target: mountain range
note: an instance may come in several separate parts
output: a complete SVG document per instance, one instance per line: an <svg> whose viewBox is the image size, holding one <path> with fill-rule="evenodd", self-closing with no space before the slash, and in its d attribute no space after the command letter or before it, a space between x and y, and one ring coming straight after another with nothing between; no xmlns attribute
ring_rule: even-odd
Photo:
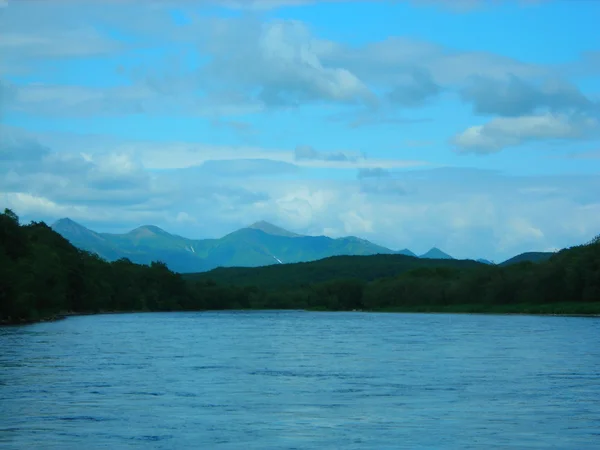
<svg viewBox="0 0 600 450"><path fill-rule="evenodd" d="M100 233L93 231L65 217L54 223L51 227L78 248L95 253L110 262L124 257L138 264L149 264L154 261L162 261L173 271L183 273L205 272L220 267L257 267L271 265L314 261L333 256L361 256L380 254L397 254L426 259L455 259L436 247L419 256L408 249L393 250L354 236L335 238L324 236L307 236L294 233L267 222L260 221L226 235L222 238L195 240L172 234L158 227L151 225L142 226L123 234ZM501 264L508 265L526 261L538 262L548 259L553 253L532 252L519 255ZM489 260L477 259L479 263L492 264Z"/></svg>
<svg viewBox="0 0 600 450"><path fill-rule="evenodd" d="M78 248L95 253L110 261L127 258L136 263L147 264L157 260L164 261L171 270L182 273L204 272L219 267L255 267L276 264L307 262L334 256L349 255L399 254L416 257L415 253L407 249L396 251L353 236L334 238L323 236L307 236L294 233L262 220L218 239L195 240L172 234L152 225L142 226L124 234L97 233L65 217L54 223L51 227ZM430 259L454 259L436 247L419 257Z"/></svg>

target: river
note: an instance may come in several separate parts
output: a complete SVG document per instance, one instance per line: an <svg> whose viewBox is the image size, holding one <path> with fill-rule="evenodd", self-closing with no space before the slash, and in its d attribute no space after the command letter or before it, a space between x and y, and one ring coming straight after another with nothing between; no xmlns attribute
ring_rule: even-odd
<svg viewBox="0 0 600 450"><path fill-rule="evenodd" d="M600 448L600 318L429 314L324 313L295 311L232 312L124 314L70 317L62 321L15 327L0 327L0 449L117 449L121 448L208 449L427 449L555 448L584 450Z"/></svg>

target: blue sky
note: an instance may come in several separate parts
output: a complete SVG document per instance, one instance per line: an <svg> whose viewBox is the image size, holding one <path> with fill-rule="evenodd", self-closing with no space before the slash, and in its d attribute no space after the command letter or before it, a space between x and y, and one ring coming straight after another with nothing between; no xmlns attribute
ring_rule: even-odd
<svg viewBox="0 0 600 450"><path fill-rule="evenodd" d="M98 231L121 232L148 223L190 238L217 237L258 220L266 220L302 234L354 235L394 248L424 252L435 245L457 257L501 260L523 251L556 249L585 242L600 232L600 39L595 25L600 14L600 2L536 0L401 0L397 1L212 0L10 0L0 3L0 204L13 209L26 221L71 218Z"/></svg>

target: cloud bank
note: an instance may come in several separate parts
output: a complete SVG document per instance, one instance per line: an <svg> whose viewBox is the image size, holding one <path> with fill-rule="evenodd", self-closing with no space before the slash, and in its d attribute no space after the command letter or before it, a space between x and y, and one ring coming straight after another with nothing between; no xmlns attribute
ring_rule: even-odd
<svg viewBox="0 0 600 450"><path fill-rule="evenodd" d="M299 233L341 235L355 234L394 248L410 247L418 253L436 245L456 256L498 259L524 250L553 248L583 242L599 232L598 171L595 154L600 140L600 116L597 54L566 19L560 24L575 51L556 57L564 48L528 59L540 42L553 41L545 28L531 21L530 30L513 29L513 39L498 40L493 36L506 34L490 17L510 11L517 18L530 8L547 20L554 4L542 1L410 0L397 2L356 2L295 0L201 1L82 0L10 1L0 11L0 120L0 200L26 218L54 220L65 215L101 230L122 230L149 222L189 237L215 237L258 220L269 220ZM347 8L373 12L357 21L339 19ZM407 23L405 27L391 27L380 12ZM329 24L317 19L322 11L333 11ZM424 20L434 25L415 29L410 20ZM467 39L469 33L486 28L491 33Z"/></svg>

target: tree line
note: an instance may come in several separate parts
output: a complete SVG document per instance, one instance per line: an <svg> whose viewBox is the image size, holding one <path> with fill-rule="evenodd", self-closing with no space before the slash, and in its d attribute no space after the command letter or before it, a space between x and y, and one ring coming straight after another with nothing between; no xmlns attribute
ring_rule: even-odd
<svg viewBox="0 0 600 450"><path fill-rule="evenodd" d="M208 275L188 278L173 272L161 261L139 266L126 259L108 262L94 254L78 249L44 223L39 221L23 225L12 211L6 210L0 216L0 323L15 323L37 321L68 313L85 313L139 311L192 311L238 309L276 309L434 311L559 313L587 314L600 312L600 238L587 244L561 251L547 261L538 264L526 262L506 267L491 266L474 263L439 261L415 262L411 267L410 260L403 260L400 273L390 271L391 264L399 264L384 254L380 259L362 256L333 258L286 269L290 273L302 270L303 274L289 275L288 282L266 283L264 270L256 269L244 274L243 282L232 283L222 276L216 281ZM365 278L361 257L379 261ZM328 276L323 276L323 263L329 268ZM335 271L336 264L345 269Z"/></svg>

